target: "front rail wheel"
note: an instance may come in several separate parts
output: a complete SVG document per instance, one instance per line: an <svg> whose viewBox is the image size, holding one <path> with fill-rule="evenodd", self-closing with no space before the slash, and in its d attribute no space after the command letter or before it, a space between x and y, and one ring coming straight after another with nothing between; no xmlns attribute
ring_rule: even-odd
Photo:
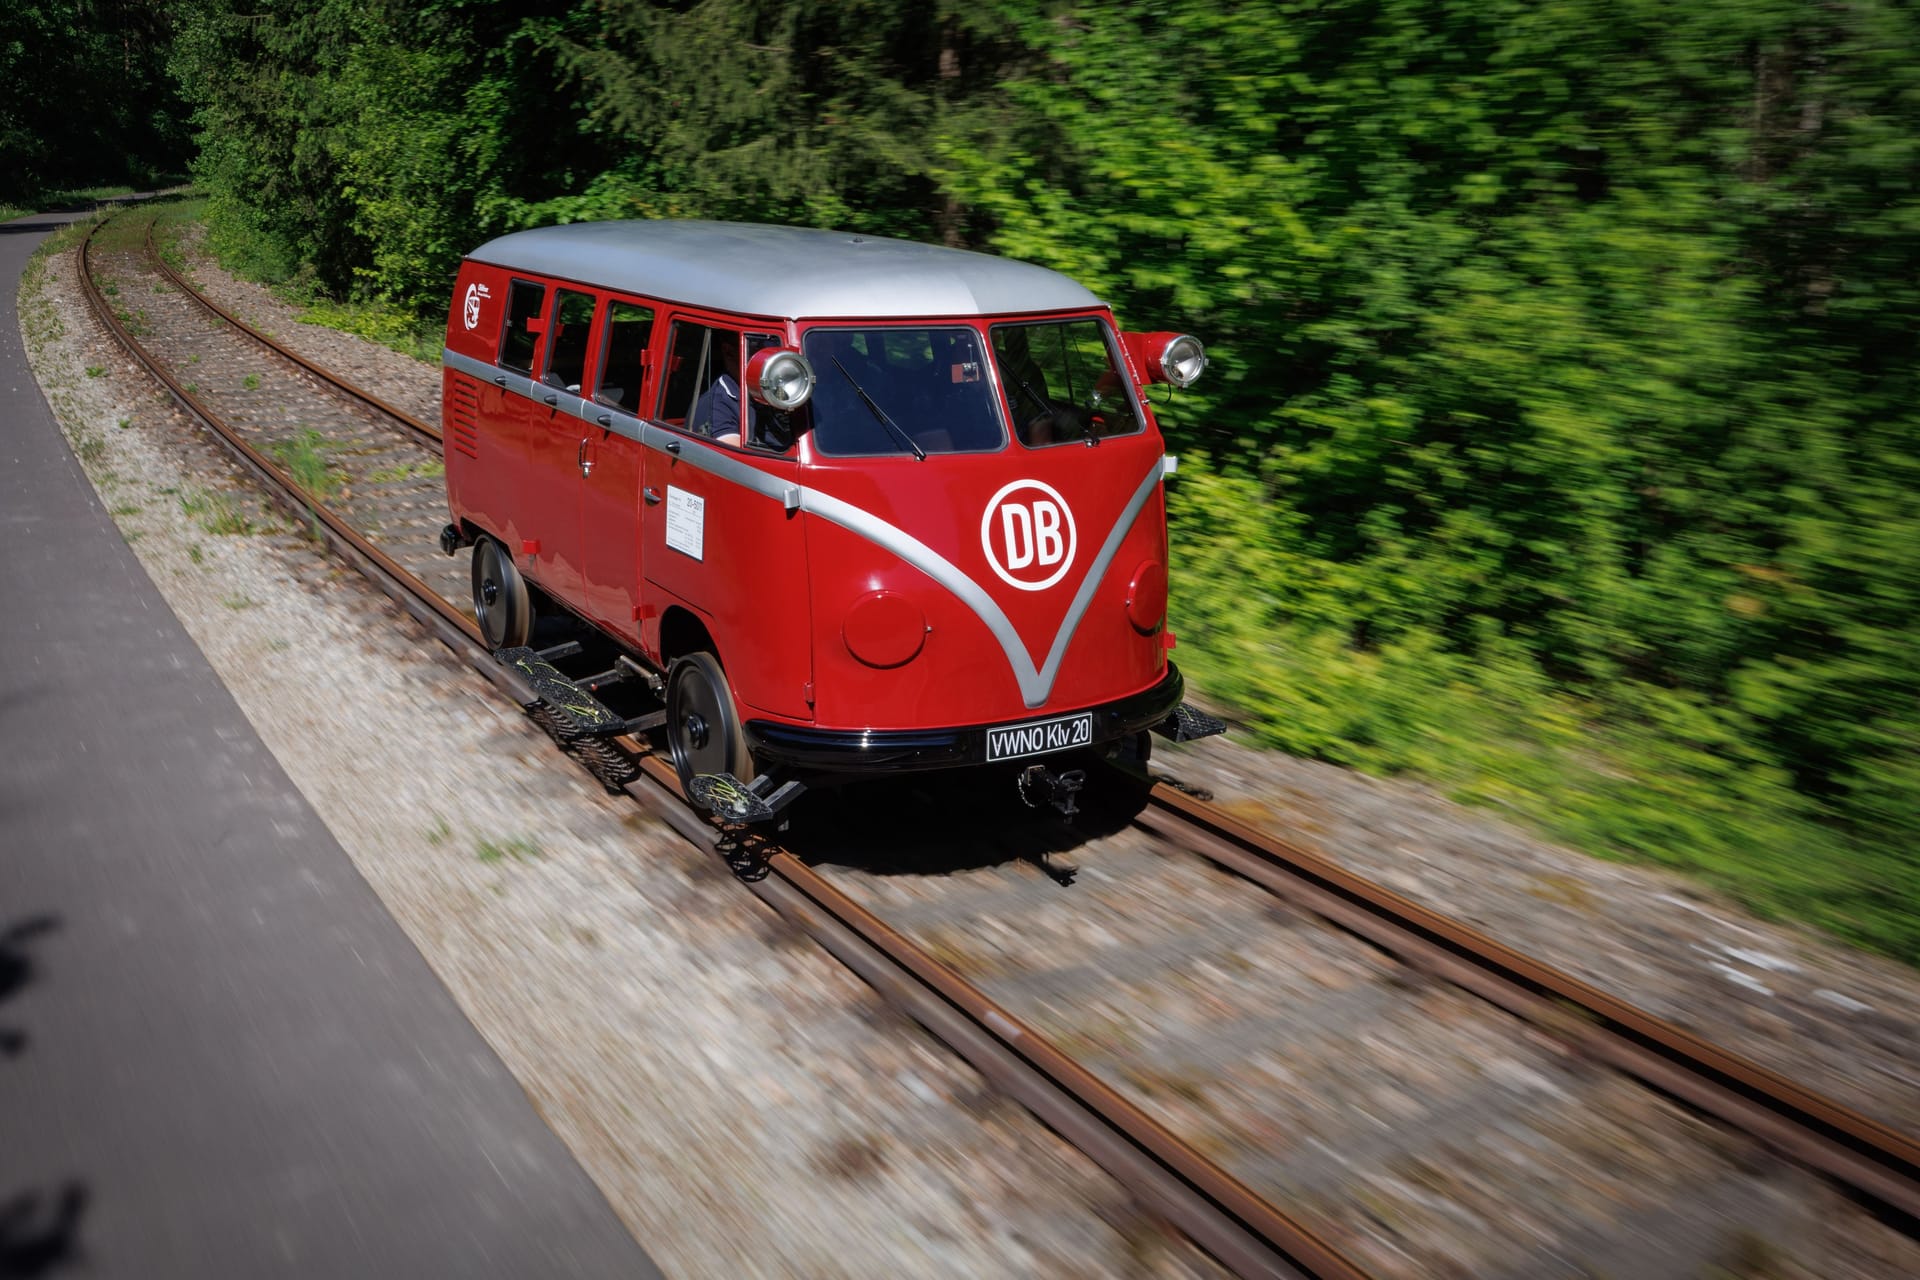
<svg viewBox="0 0 1920 1280"><path fill-rule="evenodd" d="M717 659L708 652L692 652L673 661L667 677L666 728L671 757L684 792L694 777L703 774L730 773L742 783L752 781L754 768L728 682Z"/></svg>
<svg viewBox="0 0 1920 1280"><path fill-rule="evenodd" d="M533 612L526 582L500 544L483 536L474 546L472 565L473 601L476 619L486 644L493 650L525 645L531 633Z"/></svg>

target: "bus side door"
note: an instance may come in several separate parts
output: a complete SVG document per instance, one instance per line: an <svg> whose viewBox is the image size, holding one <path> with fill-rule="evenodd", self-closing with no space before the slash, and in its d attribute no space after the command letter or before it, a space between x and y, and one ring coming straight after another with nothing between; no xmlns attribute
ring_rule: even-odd
<svg viewBox="0 0 1920 1280"><path fill-rule="evenodd" d="M613 297L602 312L593 373L593 394L585 410L593 422L585 428L586 442L583 460L580 561L583 577L584 612L606 629L637 642L639 633L642 460L640 411L644 401L653 327L652 307Z"/></svg>

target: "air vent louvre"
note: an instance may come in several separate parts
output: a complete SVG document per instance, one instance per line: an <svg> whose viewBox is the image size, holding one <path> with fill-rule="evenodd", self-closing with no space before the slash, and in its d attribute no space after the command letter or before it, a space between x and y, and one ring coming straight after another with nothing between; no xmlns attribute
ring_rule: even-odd
<svg viewBox="0 0 1920 1280"><path fill-rule="evenodd" d="M463 376L454 376L448 400L449 445L468 458L478 458L478 413L479 391L477 382Z"/></svg>

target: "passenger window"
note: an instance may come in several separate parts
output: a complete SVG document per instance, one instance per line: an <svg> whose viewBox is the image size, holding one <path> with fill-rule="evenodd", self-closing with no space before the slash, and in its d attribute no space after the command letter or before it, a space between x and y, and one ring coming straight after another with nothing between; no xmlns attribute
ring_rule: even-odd
<svg viewBox="0 0 1920 1280"><path fill-rule="evenodd" d="M548 331L545 384L578 394L584 380L590 330L595 308L595 299L590 295L563 290L557 292Z"/></svg>
<svg viewBox="0 0 1920 1280"><path fill-rule="evenodd" d="M505 327L500 346L499 362L502 367L530 375L538 334L542 326L538 320L544 301L546 287L531 282L513 281L510 286Z"/></svg>
<svg viewBox="0 0 1920 1280"><path fill-rule="evenodd" d="M636 414L640 412L640 398L653 317L652 309L632 303L615 300L608 304L595 397L596 402Z"/></svg>
<svg viewBox="0 0 1920 1280"><path fill-rule="evenodd" d="M775 452L786 452L804 429L805 405L795 410L783 411L756 400L749 394L746 398L748 413L748 431L745 441L750 446ZM745 357L749 362L755 354L766 348L784 346L784 339L779 335L750 333L745 336Z"/></svg>
<svg viewBox="0 0 1920 1280"><path fill-rule="evenodd" d="M741 425L741 396L739 387L741 340L739 331L679 319L672 324L665 388L662 395L661 419L695 434L709 436L722 443L739 444Z"/></svg>
<svg viewBox="0 0 1920 1280"><path fill-rule="evenodd" d="M1088 319L994 326L991 337L996 366L1020 441L1030 447L1137 433L1144 428L1128 388L1128 380L1099 320Z"/></svg>

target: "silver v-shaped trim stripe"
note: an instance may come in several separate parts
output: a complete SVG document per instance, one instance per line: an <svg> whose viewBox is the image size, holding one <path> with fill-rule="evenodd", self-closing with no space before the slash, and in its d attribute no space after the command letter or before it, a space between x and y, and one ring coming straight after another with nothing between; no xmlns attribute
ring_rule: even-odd
<svg viewBox="0 0 1920 1280"><path fill-rule="evenodd" d="M765 473L741 457L693 437L574 396L561 395L555 409L662 451L670 440L679 445L678 460L782 503L789 510L804 509L886 549L933 579L969 607L998 640L1014 674L1026 707L1037 708L1047 701L1067 649L1121 545L1156 486L1173 468L1173 460L1164 456L1155 459L1111 529L1070 604L1043 664L1036 668L1017 630L990 593L948 560L911 535L870 512L822 492ZM447 349L442 356L448 366L474 376L498 378L509 391L531 399L540 384Z"/></svg>
<svg viewBox="0 0 1920 1280"><path fill-rule="evenodd" d="M801 488L800 507L874 542L932 578L968 606L998 639L1013 671L1025 705L1032 709L1046 703L1071 641L1123 541L1167 468L1164 456L1154 461L1110 530L1100 550L1088 568L1054 638L1044 663L1036 668L1018 632L1000 606L985 589L940 554L907 533L863 509L810 488Z"/></svg>

